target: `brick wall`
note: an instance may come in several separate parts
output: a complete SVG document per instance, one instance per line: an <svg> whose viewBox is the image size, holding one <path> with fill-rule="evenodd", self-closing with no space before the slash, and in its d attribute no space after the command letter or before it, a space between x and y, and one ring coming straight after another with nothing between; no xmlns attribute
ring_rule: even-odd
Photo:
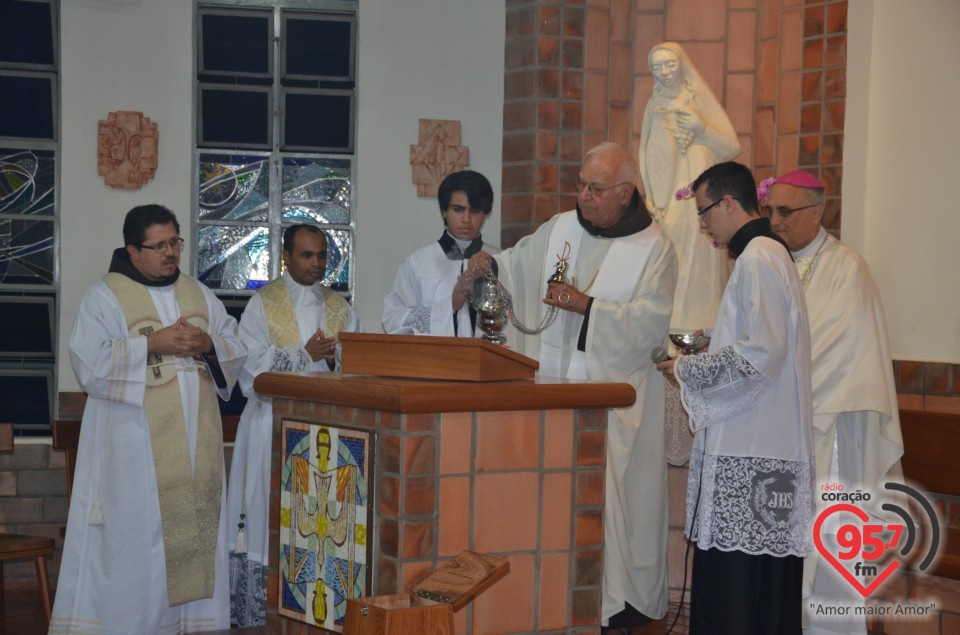
<svg viewBox="0 0 960 635"><path fill-rule="evenodd" d="M650 48L664 40L681 44L725 108L744 149L737 160L754 168L758 180L800 167L820 175L827 188L828 201L824 224L839 236L845 94L847 0L507 0L504 87L504 114L501 246L508 247L557 213L574 207L573 187L584 151L606 139L639 150L642 116L654 84L646 59Z"/></svg>
<svg viewBox="0 0 960 635"><path fill-rule="evenodd" d="M583 152L585 61L585 33L588 12L592 15L597 11L585 7L583 2L546 2L507 0L504 84L504 122L501 208L503 213L501 243L508 247L560 210L569 209L575 204L572 183L576 178ZM605 128L599 135L606 136Z"/></svg>
<svg viewBox="0 0 960 635"><path fill-rule="evenodd" d="M895 361L894 369L898 395L899 407L905 409L954 414L960 414L960 364L953 364L938 362L908 361Z"/></svg>
<svg viewBox="0 0 960 635"><path fill-rule="evenodd" d="M40 440L37 444L17 442L13 453L0 455L0 531L55 538L57 545L53 561L47 565L53 585L59 568L62 540L59 530L66 525L67 511L67 500L63 453L52 449L47 441ZM33 560L6 562L3 568L5 589L37 588L36 571Z"/></svg>

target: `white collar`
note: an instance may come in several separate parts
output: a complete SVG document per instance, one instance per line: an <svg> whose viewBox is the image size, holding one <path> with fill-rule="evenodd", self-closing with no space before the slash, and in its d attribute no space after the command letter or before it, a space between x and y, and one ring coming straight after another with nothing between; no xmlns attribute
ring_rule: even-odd
<svg viewBox="0 0 960 635"><path fill-rule="evenodd" d="M283 271L282 277L287 287L293 306L312 306L321 303L323 299L322 292L322 287L319 282L309 286L303 285L294 280L288 271Z"/></svg>
<svg viewBox="0 0 960 635"><path fill-rule="evenodd" d="M825 229L821 226L816 237L805 247L797 251L791 252L795 259L803 258L813 256L819 252L824 243L828 239L828 234Z"/></svg>

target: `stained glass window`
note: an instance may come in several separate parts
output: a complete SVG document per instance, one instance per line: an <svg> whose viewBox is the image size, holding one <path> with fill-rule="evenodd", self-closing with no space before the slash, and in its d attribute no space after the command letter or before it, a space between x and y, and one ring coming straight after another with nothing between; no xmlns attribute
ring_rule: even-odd
<svg viewBox="0 0 960 635"><path fill-rule="evenodd" d="M24 214L48 216L55 216L54 203L54 163L55 155L52 150L24 150L0 147L0 214Z"/></svg>
<svg viewBox="0 0 960 635"><path fill-rule="evenodd" d="M349 231L330 229L325 231L328 244L328 252L326 273L322 283L338 291L348 291L350 278L350 263L352 259L352 248Z"/></svg>
<svg viewBox="0 0 960 635"><path fill-rule="evenodd" d="M250 0L226 0L197 6L197 54L198 137L195 164L197 170L195 216L198 237L197 270L201 280L233 303L282 273L282 233L289 225L305 222L319 225L328 237L327 272L323 283L350 296L353 292L354 184L356 2L351 0L254 2Z"/></svg>
<svg viewBox="0 0 960 635"><path fill-rule="evenodd" d="M17 435L48 436L56 392L56 350L55 319L58 296L58 253L59 219L56 172L59 155L58 31L58 0L0 0L0 323L10 332L0 338L0 396L16 395L16 399L4 399L0 409L3 419L14 422Z"/></svg>
<svg viewBox="0 0 960 635"><path fill-rule="evenodd" d="M270 256L268 227L244 225L208 225L200 227L198 245L198 276L209 288L220 290L255 290L270 280Z"/></svg>
<svg viewBox="0 0 960 635"><path fill-rule="evenodd" d="M11 285L37 285L50 286L55 284L55 261L54 152L49 150L21 150L0 148L0 287Z"/></svg>
<svg viewBox="0 0 960 635"><path fill-rule="evenodd" d="M204 153L199 156L198 277L211 288L222 291L255 290L277 275L281 269L280 244L283 229L295 223L312 223L322 226L328 238L327 274L323 282L335 289L349 293L351 289L352 229L352 161L339 157L281 157L280 202L278 218L271 220L269 201L271 182L271 157ZM275 236L276 247L271 245L271 235Z"/></svg>
<svg viewBox="0 0 960 635"><path fill-rule="evenodd" d="M221 220L256 222L267 222L269 218L269 177L270 155L252 156L207 153L200 155L199 178L198 216L201 221L214 221Z"/></svg>
<svg viewBox="0 0 960 635"><path fill-rule="evenodd" d="M302 222L311 222L340 225L349 225L351 220L350 213L352 189L351 176L351 162L346 159L285 158L283 162L282 183L282 219L283 223Z"/></svg>

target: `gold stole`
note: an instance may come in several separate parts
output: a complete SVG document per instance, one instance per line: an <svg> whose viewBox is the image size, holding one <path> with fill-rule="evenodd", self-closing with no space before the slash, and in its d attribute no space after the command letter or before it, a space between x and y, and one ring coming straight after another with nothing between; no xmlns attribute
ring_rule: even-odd
<svg viewBox="0 0 960 635"><path fill-rule="evenodd" d="M296 345L301 345L299 329L293 302L283 277L272 280L260 290L270 343L279 348L286 348ZM336 337L343 329L349 315L349 305L339 294L321 286L324 303L325 322L327 327L324 332L327 337Z"/></svg>
<svg viewBox="0 0 960 635"><path fill-rule="evenodd" d="M223 462L222 426L212 379L205 365L199 365L199 404L195 464L192 478L179 384L173 356L148 355L144 401L154 461L164 545L169 606L214 596L215 559L219 525ZM109 273L104 279L119 301L132 337L144 336L163 327L148 288L118 273ZM174 287L181 318L199 328L208 330L207 306L201 290L194 280L181 276Z"/></svg>

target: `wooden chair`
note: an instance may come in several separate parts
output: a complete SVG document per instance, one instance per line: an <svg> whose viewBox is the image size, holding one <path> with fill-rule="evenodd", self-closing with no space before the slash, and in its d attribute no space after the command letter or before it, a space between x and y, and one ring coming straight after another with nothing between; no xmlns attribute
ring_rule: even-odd
<svg viewBox="0 0 960 635"><path fill-rule="evenodd" d="M0 533L0 632L4 631L3 570L3 564L8 560L15 560L31 558L35 561L40 594L46 620L49 626L52 607L51 597L45 559L53 556L55 542L52 538L6 533ZM10 453L14 452L13 424L7 423L0 423L0 453Z"/></svg>
<svg viewBox="0 0 960 635"><path fill-rule="evenodd" d="M59 419L53 421L52 432L52 448L64 451L68 505L72 492L72 486L76 462L81 422L79 419L72 420L68 419ZM61 537L65 536L65 527L61 527Z"/></svg>

